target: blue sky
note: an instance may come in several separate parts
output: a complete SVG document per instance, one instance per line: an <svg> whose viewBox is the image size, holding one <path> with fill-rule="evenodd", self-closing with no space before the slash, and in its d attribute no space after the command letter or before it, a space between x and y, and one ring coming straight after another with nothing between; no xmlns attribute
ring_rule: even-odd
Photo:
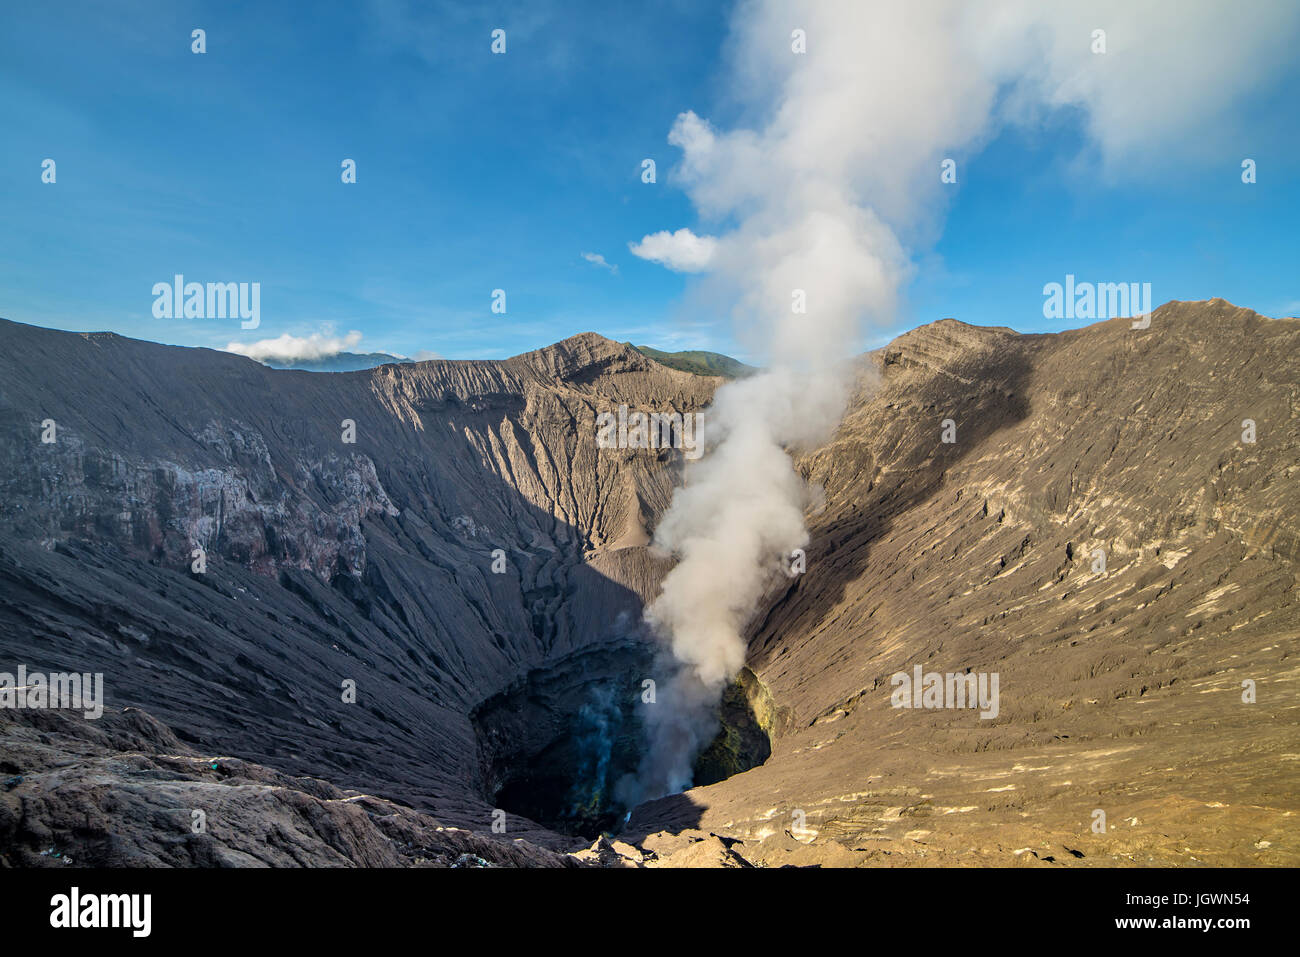
<svg viewBox="0 0 1300 957"><path fill-rule="evenodd" d="M697 226L696 210L673 176L680 153L665 140L676 115L690 109L725 128L744 119L732 95L725 52L732 7L710 3L422 4L373 0L296 6L250 3L27 4L7 12L0 40L0 317L59 329L102 330L168 343L222 347L233 341L359 330L360 350L484 359L513 355L585 330L669 349L708 348L740 355L727 314L707 314L689 290L698 280L632 256L627 245L654 231ZM1212 128L1194 159L1171 155L1114 176L1091 158L1080 113L1061 108L1031 127L1008 127L962 164L933 231L908 249L915 267L891 329L876 328L862 345L940 317L1041 332L1062 326L1042 317L1042 285L1073 273L1083 279L1151 282L1155 301L1221 297L1270 315L1300 313L1300 152L1295 120L1300 68L1238 106L1240 134L1217 142ZM154 318L152 286L180 272L189 280L261 282L261 326L244 332L235 320ZM1241 157L1257 160L1258 183L1241 184ZM492 55L490 33L507 29L507 54ZM644 157L658 162L658 183L640 182ZM357 184L339 182L344 158L357 161ZM192 54L190 32L206 29L207 53ZM505 316L489 309L496 287L508 293ZM41 183L41 161L57 162L57 183ZM584 260L587 252L602 255L617 271Z"/></svg>

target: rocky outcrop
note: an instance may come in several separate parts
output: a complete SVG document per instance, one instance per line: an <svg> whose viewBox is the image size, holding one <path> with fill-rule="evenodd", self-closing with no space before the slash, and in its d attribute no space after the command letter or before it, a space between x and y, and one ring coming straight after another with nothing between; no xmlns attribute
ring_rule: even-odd
<svg viewBox="0 0 1300 957"><path fill-rule="evenodd" d="M442 867L475 866L542 867L580 866L583 861L518 840L499 840L442 824L428 815L365 793L341 789L319 779L293 777L234 757L195 753L144 711L112 709L94 723L55 712L0 712L0 731L5 743L0 794L0 864L11 866L145 867L164 866L235 867Z"/></svg>

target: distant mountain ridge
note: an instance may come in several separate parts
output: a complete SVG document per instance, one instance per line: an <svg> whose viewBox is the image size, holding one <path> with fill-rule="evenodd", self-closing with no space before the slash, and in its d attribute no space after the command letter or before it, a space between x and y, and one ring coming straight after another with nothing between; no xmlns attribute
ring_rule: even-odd
<svg viewBox="0 0 1300 957"><path fill-rule="evenodd" d="M669 352L645 345L637 345L628 341L626 345L658 363L672 369L702 376L717 376L729 379L741 378L753 374L758 369L724 354L701 350ZM417 360L381 352L361 354L348 352L342 352L314 359L295 359L269 358L255 360L273 369L321 372L344 372L361 371L388 364L411 364Z"/></svg>
<svg viewBox="0 0 1300 957"><path fill-rule="evenodd" d="M727 355L703 350L692 350L673 352L667 352L644 345L634 345L629 342L630 346L653 360L671 368L699 375L720 376L730 379L741 378L752 374L759 370Z"/></svg>
<svg viewBox="0 0 1300 957"><path fill-rule="evenodd" d="M342 352L315 359L272 359L258 360L270 368L322 372L344 372L365 370L387 364L411 364L416 360L380 352L363 354Z"/></svg>

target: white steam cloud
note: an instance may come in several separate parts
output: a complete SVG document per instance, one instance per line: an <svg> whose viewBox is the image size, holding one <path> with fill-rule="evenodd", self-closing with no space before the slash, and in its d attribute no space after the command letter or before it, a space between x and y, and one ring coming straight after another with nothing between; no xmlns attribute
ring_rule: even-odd
<svg viewBox="0 0 1300 957"><path fill-rule="evenodd" d="M805 493L786 450L827 440L842 416L850 383L841 360L858 345L864 321L890 325L897 292L909 273L908 246L926 241L939 215L942 159L971 156L1006 122L1032 122L1056 107L1079 107L1100 166L1113 172L1155 148L1165 162L1236 121L1227 111L1243 93L1284 68L1300 17L1300 5L1270 4L1233 12L1214 2L1136 3L1112 0L1082 5L1032 2L973 4L958 0L900 2L749 0L736 9L731 50L735 93L753 126L721 131L691 111L678 116L668 140L683 151L678 176L703 219L720 226L718 237L662 230L630 245L632 253L679 271L701 271L735 304L738 337L749 350L767 357L767 372L721 387L709 416L710 451L691 469L656 531L655 544L679 558L645 617L674 657L675 669L647 713L648 748L637 774L621 781L617 796L628 805L689 787L695 757L716 731L716 702L745 661L744 629L789 552L806 544ZM806 54L792 52L794 30L806 35ZM1105 30L1105 53L1096 53L1096 30Z"/></svg>
<svg viewBox="0 0 1300 957"><path fill-rule="evenodd" d="M353 350L362 341L362 333L354 330L341 337L317 333L304 337L297 337L287 334L250 343L229 342L224 351L245 356L261 362L271 361L282 362L323 359L344 352Z"/></svg>

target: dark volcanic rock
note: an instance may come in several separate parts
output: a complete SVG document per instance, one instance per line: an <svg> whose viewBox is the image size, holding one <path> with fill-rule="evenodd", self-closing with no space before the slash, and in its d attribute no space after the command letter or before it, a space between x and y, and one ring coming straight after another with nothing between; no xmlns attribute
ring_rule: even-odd
<svg viewBox="0 0 1300 957"><path fill-rule="evenodd" d="M518 840L507 842L441 824L429 816L365 793L345 791L321 780L294 777L232 757L200 755L180 743L165 727L137 708L107 712L95 723L54 711L0 712L0 733L4 738L7 763L23 767L23 782L0 796L0 866L310 866L455 867L467 855L497 866L579 866L578 860Z"/></svg>

